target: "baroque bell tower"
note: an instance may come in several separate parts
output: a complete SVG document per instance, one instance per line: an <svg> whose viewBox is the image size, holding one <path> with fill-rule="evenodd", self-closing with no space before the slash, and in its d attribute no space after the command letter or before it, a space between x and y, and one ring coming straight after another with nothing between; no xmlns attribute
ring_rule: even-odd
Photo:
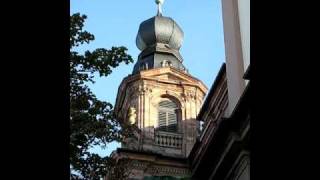
<svg viewBox="0 0 320 180"><path fill-rule="evenodd" d="M135 65L132 74L124 78L119 87L116 101L115 110L117 118L122 121L128 121L136 127L133 137L127 138L119 149L142 153L162 155L160 157L187 158L196 140L199 126L195 119L200 109L207 91L207 87L198 79L189 74L187 69L183 64L183 59L179 51L183 40L184 34L182 30L176 22L172 18L163 16L161 8L163 1L156 1L158 5L158 11L157 15L141 23L138 32L136 39L136 44L141 52ZM148 174L152 174L151 169Z"/></svg>
<svg viewBox="0 0 320 180"><path fill-rule="evenodd" d="M192 147L196 140L198 127L195 119L200 109L207 90L206 86L199 80L189 74L187 69L183 64L183 59L179 51L182 44L184 33L177 23L172 18L162 16L161 8L159 3L157 15L141 23L138 32L136 39L136 45L141 51L133 70L132 74L124 78L119 88L116 102L115 111L119 120L129 121L137 127L137 132L135 132L135 136L128 139L122 144L122 148L126 148L141 151L155 152L164 155L177 157L187 157Z"/></svg>

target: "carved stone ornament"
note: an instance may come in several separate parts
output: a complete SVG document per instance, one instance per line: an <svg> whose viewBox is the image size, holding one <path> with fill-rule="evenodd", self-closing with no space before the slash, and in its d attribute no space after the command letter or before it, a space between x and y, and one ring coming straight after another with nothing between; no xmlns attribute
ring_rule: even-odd
<svg viewBox="0 0 320 180"><path fill-rule="evenodd" d="M128 118L131 125L135 124L136 120L136 115L137 117L136 113L136 109L134 107L130 107L128 113Z"/></svg>

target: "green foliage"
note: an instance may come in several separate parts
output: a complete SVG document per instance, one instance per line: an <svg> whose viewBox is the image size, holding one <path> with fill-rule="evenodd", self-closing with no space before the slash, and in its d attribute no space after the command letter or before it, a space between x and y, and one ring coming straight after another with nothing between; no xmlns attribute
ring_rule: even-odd
<svg viewBox="0 0 320 180"><path fill-rule="evenodd" d="M103 147L108 143L114 141L120 141L130 134L130 126L124 122L119 122L114 118L113 107L110 103L98 100L87 85L87 83L94 83L94 78L96 74L107 77L112 71L112 69L117 67L122 63L128 64L133 62L132 57L127 54L127 48L123 47L113 47L110 49L99 48L92 51L87 51L83 54L73 51L75 47L88 43L94 40L94 36L83 29L86 16L77 13L70 16L70 163L73 170L79 172L81 176L72 173L71 179L99 179L109 171L115 171L114 167L115 163L108 157L101 157L97 154L93 154L87 151L94 145L99 145ZM112 173L117 175L117 172Z"/></svg>

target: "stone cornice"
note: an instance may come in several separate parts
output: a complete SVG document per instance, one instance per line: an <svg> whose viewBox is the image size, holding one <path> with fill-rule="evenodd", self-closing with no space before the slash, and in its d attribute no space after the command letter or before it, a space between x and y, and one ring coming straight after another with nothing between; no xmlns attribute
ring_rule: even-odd
<svg viewBox="0 0 320 180"><path fill-rule="evenodd" d="M155 83L174 84L180 86L186 86L193 87L197 88L201 90L203 94L207 94L206 93L208 89L204 83L198 79L190 75L171 67L168 67L164 68L159 68L142 71L137 74L133 75L130 75L123 79L120 86L119 85L118 93L115 105L115 109L116 115L119 111L119 109L123 103L123 101L126 95L126 90L129 85L130 84L136 81L144 81L142 80L157 82ZM180 80L161 79L157 78L159 75L169 74L173 76L178 78Z"/></svg>

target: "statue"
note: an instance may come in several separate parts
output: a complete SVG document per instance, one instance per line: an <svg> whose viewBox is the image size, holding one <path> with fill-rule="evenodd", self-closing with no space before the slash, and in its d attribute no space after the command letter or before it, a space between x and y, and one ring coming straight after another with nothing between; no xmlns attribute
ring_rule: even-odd
<svg viewBox="0 0 320 180"><path fill-rule="evenodd" d="M134 107L130 107L128 113L128 118L131 125L135 124L136 122L136 109Z"/></svg>

